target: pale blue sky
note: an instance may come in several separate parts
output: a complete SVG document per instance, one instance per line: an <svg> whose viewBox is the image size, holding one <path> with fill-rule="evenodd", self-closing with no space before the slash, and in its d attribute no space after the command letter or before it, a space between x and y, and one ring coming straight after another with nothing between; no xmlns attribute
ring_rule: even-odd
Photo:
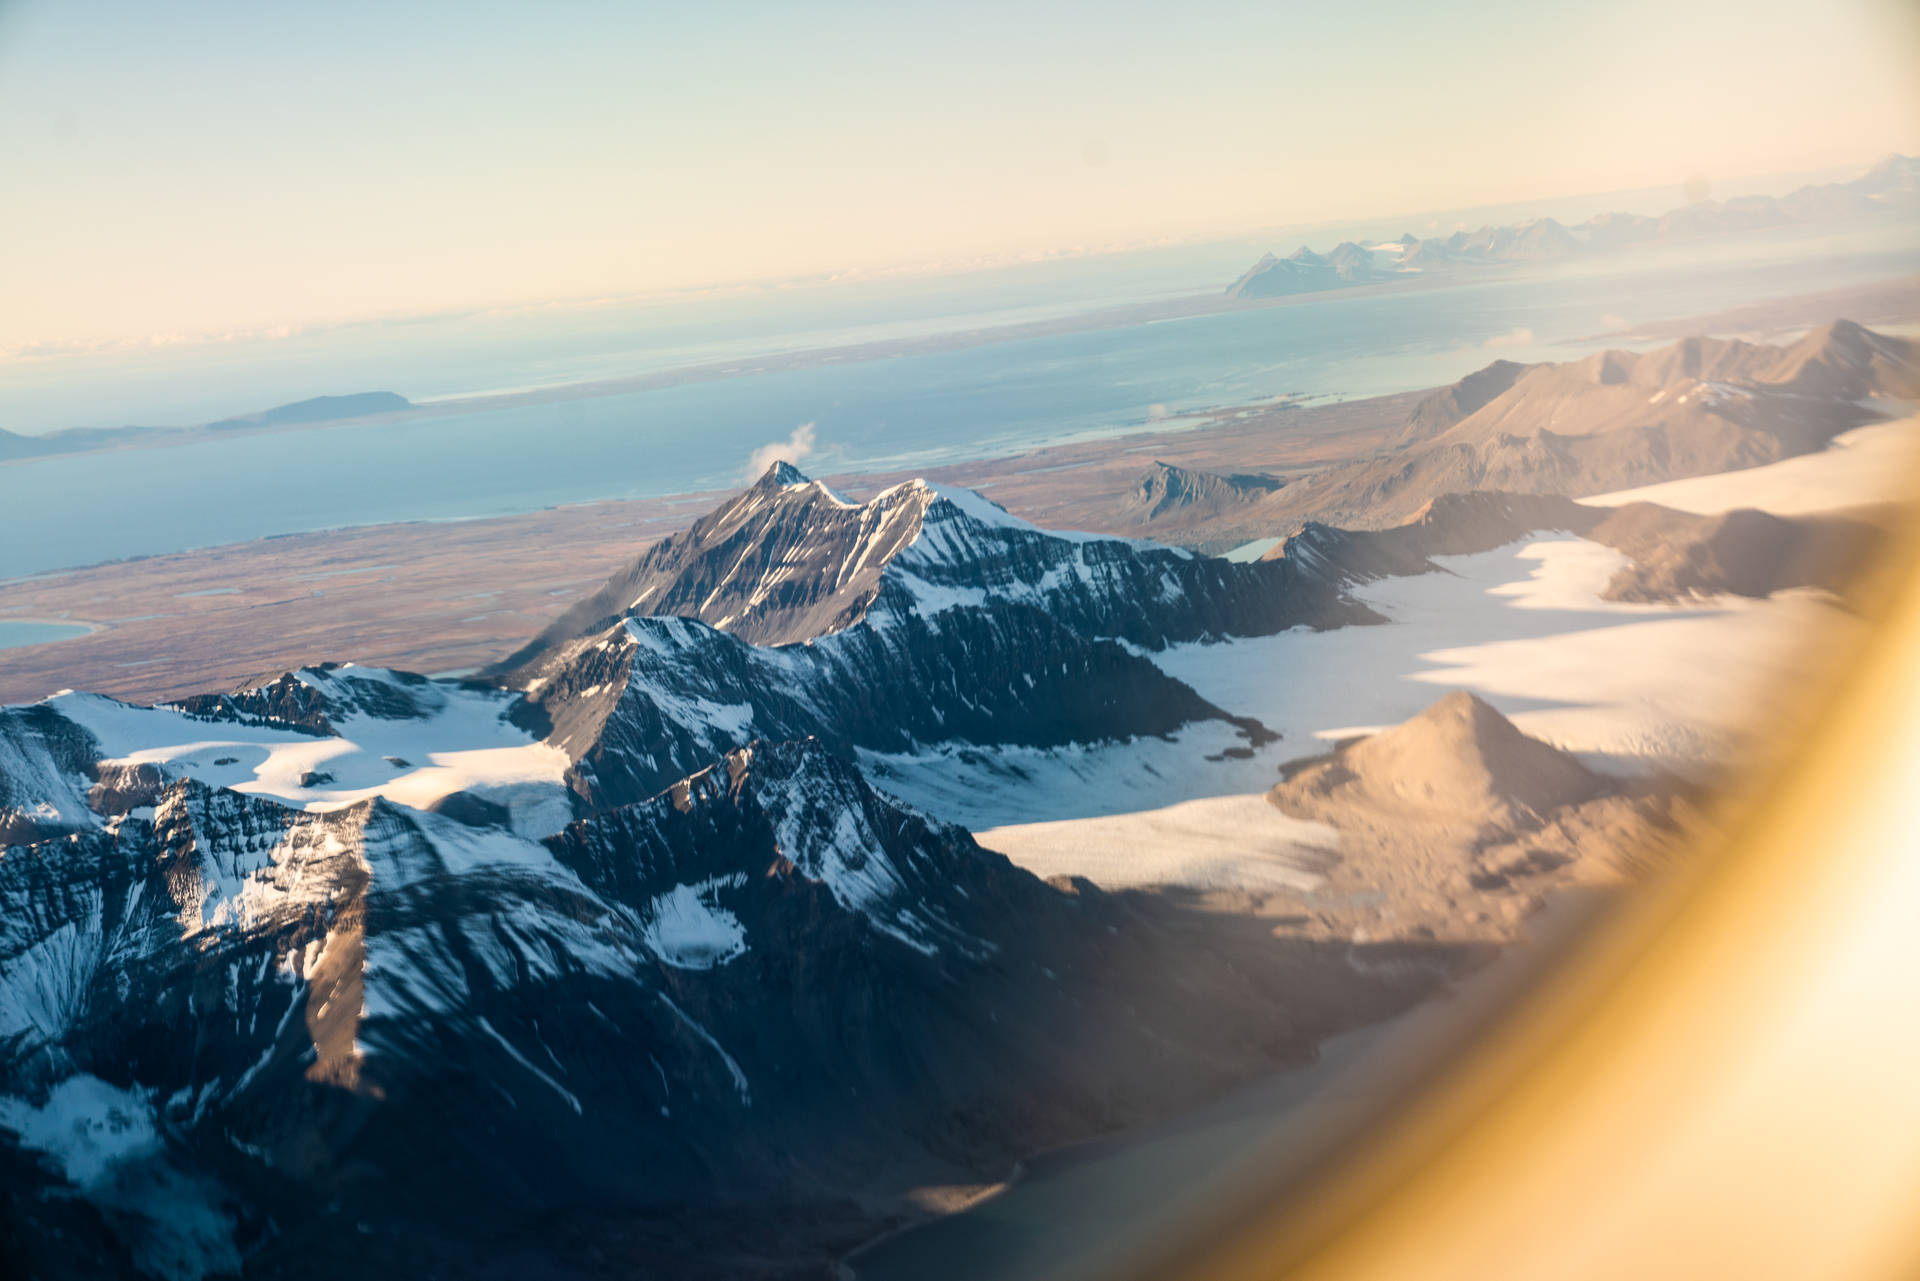
<svg viewBox="0 0 1920 1281"><path fill-rule="evenodd" d="M1597 6L1356 0L1338 5L1179 3L793 5L28 3L0 6L0 269L0 347L163 336L897 265L958 264L1030 252L1208 235L1292 223L1865 162L1890 150L1920 150L1913 9L1902 0L1630 0Z"/></svg>

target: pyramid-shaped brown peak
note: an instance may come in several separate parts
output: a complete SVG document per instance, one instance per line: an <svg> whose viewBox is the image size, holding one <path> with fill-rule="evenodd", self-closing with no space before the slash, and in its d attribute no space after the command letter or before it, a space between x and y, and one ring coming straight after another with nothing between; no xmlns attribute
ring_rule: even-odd
<svg viewBox="0 0 1920 1281"><path fill-rule="evenodd" d="M1471 693L1461 690L1449 693L1415 717L1355 744L1346 754L1346 767L1366 789L1381 798L1396 798L1437 814L1490 821L1507 819L1519 808L1540 816L1560 806L1586 799L1598 792L1601 780L1572 756L1522 732L1493 707Z"/></svg>

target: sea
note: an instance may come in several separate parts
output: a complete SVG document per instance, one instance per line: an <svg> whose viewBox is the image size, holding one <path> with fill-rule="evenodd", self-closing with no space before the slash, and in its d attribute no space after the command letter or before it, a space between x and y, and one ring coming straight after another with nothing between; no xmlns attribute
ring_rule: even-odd
<svg viewBox="0 0 1920 1281"><path fill-rule="evenodd" d="M613 394L568 396L502 407L462 401L484 393L575 385L708 363L1012 324L1220 290L1268 244L1248 240L1107 254L940 277L831 282L667 300L513 309L202 346L191 353L108 352L0 378L0 420L15 428L204 421L310 395L389 390L437 407L437 413L349 425L217 437L166 447L84 453L0 465L0 580L123 559L339 526L482 518L579 503L726 488L742 483L757 449L801 435L813 445L799 465L816 474L920 468L1142 430L1191 411L1286 396L1322 403L1446 384L1495 359L1562 360L1620 340L1602 336L1772 298L1920 273L1920 239L1907 227L1825 236L1772 236L1539 270L1466 272L1453 282L1328 294L1289 303L859 360L827 361Z"/></svg>

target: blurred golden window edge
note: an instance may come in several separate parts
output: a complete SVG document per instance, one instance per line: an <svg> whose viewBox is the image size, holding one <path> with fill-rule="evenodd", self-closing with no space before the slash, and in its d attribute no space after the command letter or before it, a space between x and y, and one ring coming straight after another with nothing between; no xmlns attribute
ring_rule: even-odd
<svg viewBox="0 0 1920 1281"><path fill-rule="evenodd" d="M1802 688L1804 735L1746 773L1721 803L1718 833L1599 921L1531 958L1546 972L1473 1029L1452 1030L1453 1057L1311 1164L1247 1177L1229 1205L1118 1268L1123 1275L1223 1281L1284 1276L1338 1281L1539 1278L1812 1278L1867 1281L1920 1276L1920 572L1920 526L1909 516L1879 563L1865 568L1870 633L1849 662ZM1809 1025L1829 1037L1797 1045L1795 1029Z"/></svg>

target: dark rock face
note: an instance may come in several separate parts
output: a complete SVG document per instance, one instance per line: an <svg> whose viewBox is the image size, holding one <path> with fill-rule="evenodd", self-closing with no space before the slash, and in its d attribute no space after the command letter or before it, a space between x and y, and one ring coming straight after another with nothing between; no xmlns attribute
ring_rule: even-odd
<svg viewBox="0 0 1920 1281"><path fill-rule="evenodd" d="M213 720L247 721L252 720L302 729L318 735L334 735L337 731L327 714L327 703L320 691L290 671L257 686L235 692L194 695L179 701L177 705L189 714Z"/></svg>
<svg viewBox="0 0 1920 1281"><path fill-rule="evenodd" d="M1256 742L1267 741L1259 724L1234 718L1112 641L1087 641L1032 607L1008 606L993 610L955 609L928 618L912 613L884 626L871 622L807 645L759 648L685 619L632 619L575 648L533 680L524 715L575 761L572 786L590 808L605 808L650 795L703 760L753 738L814 737L842 752L857 748L896 752L942 743L1047 747L1164 734L1199 720L1226 719Z"/></svg>
<svg viewBox="0 0 1920 1281"><path fill-rule="evenodd" d="M173 704L189 714L215 721L271 724L329 737L340 733L337 722L349 716L362 715L384 720L409 720L431 715L445 706L444 687L420 674L395 670L359 668L326 661L235 692L191 696Z"/></svg>
<svg viewBox="0 0 1920 1281"><path fill-rule="evenodd" d="M5 851L0 867L0 1071L13 1100L0 1124L27 1131L78 1082L119 1102L127 1132L155 1138L113 1158L113 1184L88 1182L85 1198L113 1208L102 1249L152 1273L169 1258L218 1269L245 1255L250 1276L309 1275L325 1261L445 1263L473 1241L536 1235L543 1216L602 1205L640 1222L691 1224L729 1214L732 1250L765 1250L784 1212L887 1197L933 1181L997 1176L1017 1154L1189 1102L1250 1071L1303 1056L1318 1037L1401 1008L1472 957L1436 947L1411 966L1358 967L1339 949L1196 933L1163 903L1049 888L947 826L886 800L822 744L756 744L642 802L574 823L543 846L376 801L316 815L182 781L167 788L153 818ZM33 1256L70 1223L49 1209L7 1219ZM669 1272L715 1256L711 1245L685 1240L662 1256ZM887 1221L870 1210L854 1217L854 1238ZM827 1237L800 1235L799 1258Z"/></svg>
<svg viewBox="0 0 1920 1281"><path fill-rule="evenodd" d="M1215 474L1181 467L1156 460L1138 483L1122 514L1127 522L1144 531L1178 530L1182 526L1220 517L1284 486L1284 479L1262 474Z"/></svg>
<svg viewBox="0 0 1920 1281"><path fill-rule="evenodd" d="M561 649L628 616L691 617L758 645L807 642L851 627L871 616L932 615L956 607L1033 606L1086 637L1118 637L1150 648L1211 635L1256 635L1299 624L1330 625L1363 619L1365 611L1294 584L1283 571L1221 563L1179 550L1127 539L1051 533L1017 520L975 493L909 482L853 506L781 462L752 487L681 534L661 541L495 670L494 677L516 687ZM1249 478L1207 478L1222 488L1257 494L1263 482Z"/></svg>
<svg viewBox="0 0 1920 1281"><path fill-rule="evenodd" d="M92 824L88 796L98 753L90 735L46 706L0 707L0 846L25 843Z"/></svg>

